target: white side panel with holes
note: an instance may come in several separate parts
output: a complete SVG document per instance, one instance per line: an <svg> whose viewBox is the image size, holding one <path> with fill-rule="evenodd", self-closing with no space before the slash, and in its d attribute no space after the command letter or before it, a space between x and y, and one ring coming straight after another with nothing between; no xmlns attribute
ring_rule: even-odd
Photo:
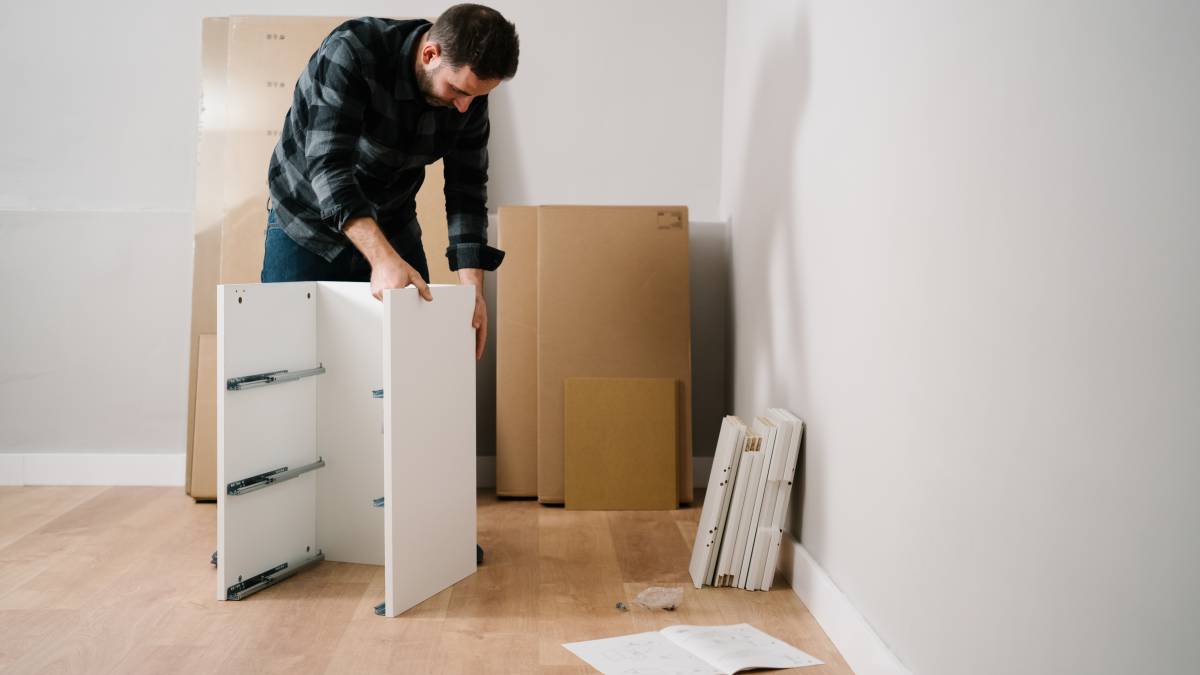
<svg viewBox="0 0 1200 675"><path fill-rule="evenodd" d="M248 390L228 391L225 384L229 378L281 370L304 370L318 366L316 330L316 283L310 282L270 284L222 285L218 287L218 469L218 599L225 599L227 587L284 563L294 566L316 553L316 485L321 469L251 493L228 497L225 486L230 482L283 467L297 467L317 461L316 428L317 382L323 375Z"/></svg>
<svg viewBox="0 0 1200 675"><path fill-rule="evenodd" d="M317 349L327 372L317 378L317 446L328 465L317 472L317 530L318 542L327 560L380 565L384 564L383 509L372 507L373 499L384 495L383 424L383 402L372 398L372 390L383 388L382 359L382 304L371 295L369 283L345 282L317 282Z"/></svg>
<svg viewBox="0 0 1200 675"><path fill-rule="evenodd" d="M475 440L476 436L474 331L470 324L474 306L474 290L469 286L433 286L434 302L423 301L413 287L385 292L384 315L385 534L385 590L386 615L392 618L474 572L476 564Z"/></svg>

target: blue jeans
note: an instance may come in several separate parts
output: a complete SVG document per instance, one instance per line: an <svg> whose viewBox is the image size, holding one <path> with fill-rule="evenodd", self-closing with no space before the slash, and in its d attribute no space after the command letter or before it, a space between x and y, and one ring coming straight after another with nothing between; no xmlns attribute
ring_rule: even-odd
<svg viewBox="0 0 1200 675"><path fill-rule="evenodd" d="M356 247L348 243L347 247L330 262L297 243L284 232L273 207L268 212L263 265L260 278L263 283L298 281L370 281L371 265ZM405 261L415 269L428 284L429 280L428 265L423 247L419 245L407 251L397 251Z"/></svg>

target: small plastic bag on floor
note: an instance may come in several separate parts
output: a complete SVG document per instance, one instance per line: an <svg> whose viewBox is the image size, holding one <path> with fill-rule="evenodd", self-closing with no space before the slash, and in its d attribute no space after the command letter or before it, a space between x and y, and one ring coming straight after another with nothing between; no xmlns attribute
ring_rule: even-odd
<svg viewBox="0 0 1200 675"><path fill-rule="evenodd" d="M649 609L656 609L673 610L682 603L684 592L682 588L649 587L637 595L634 602Z"/></svg>

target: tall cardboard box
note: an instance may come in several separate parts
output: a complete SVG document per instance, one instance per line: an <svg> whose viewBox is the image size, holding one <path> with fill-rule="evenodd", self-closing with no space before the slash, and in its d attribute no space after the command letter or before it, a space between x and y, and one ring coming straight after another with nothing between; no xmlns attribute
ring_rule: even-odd
<svg viewBox="0 0 1200 675"><path fill-rule="evenodd" d="M496 427L497 495L505 497L534 497L538 495L537 428L537 206L516 206L499 208L498 246L506 252L504 264L497 270L496 356L497 360L496 403Z"/></svg>
<svg viewBox="0 0 1200 675"><path fill-rule="evenodd" d="M188 470L193 480L189 486L191 496L198 501L216 500L216 463L209 460L217 455L217 401L218 391L216 381L217 365L216 361L217 343L215 334L200 335L197 364L197 378L194 433L191 440L194 450Z"/></svg>
<svg viewBox="0 0 1200 675"><path fill-rule="evenodd" d="M223 217L223 178L224 154L227 146L225 134L224 111L227 57L228 18L205 18L202 23L201 73L202 77L200 123L197 151L196 202L194 217L194 237L191 326L189 361L187 450L185 492L198 500L215 500L216 453L214 444L197 451L195 446L198 360L201 335L216 333L216 287L219 277L220 246ZM193 466L201 467L200 476L194 476ZM215 417L211 422L215 435Z"/></svg>
<svg viewBox="0 0 1200 675"><path fill-rule="evenodd" d="M689 270L688 212L684 206L541 206L538 211L538 315L537 369L538 383L538 499L545 504L564 502L564 381L571 377L668 378L679 381L677 495L679 503L692 502L690 295Z"/></svg>

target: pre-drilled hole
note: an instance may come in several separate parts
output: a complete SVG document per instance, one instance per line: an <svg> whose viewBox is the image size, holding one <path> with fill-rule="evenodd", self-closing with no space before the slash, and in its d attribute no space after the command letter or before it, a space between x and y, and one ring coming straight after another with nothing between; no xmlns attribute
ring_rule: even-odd
<svg viewBox="0 0 1200 675"><path fill-rule="evenodd" d="M306 293L306 298L307 298L311 299L311 293Z"/></svg>
<svg viewBox="0 0 1200 675"><path fill-rule="evenodd" d="M243 300L243 298L242 297L238 297L238 303L241 304Z"/></svg>

